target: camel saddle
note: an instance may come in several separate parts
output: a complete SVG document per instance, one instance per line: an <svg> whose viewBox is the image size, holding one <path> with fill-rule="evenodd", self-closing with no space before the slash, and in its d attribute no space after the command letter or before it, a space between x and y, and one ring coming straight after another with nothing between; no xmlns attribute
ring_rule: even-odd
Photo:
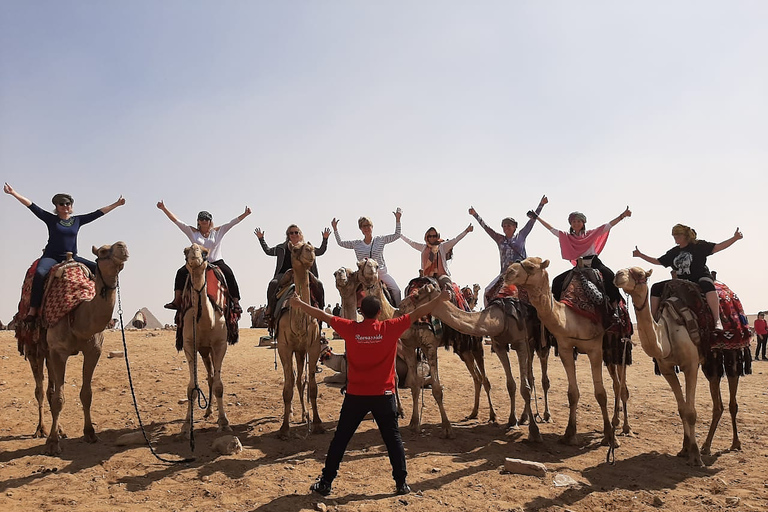
<svg viewBox="0 0 768 512"><path fill-rule="evenodd" d="M671 317L675 320L677 324L685 326L694 344L702 350L702 340L708 340L714 328L714 322L708 306L699 286L693 282L682 279L674 279L663 282L663 288L660 300L660 306L656 315L657 322L663 310L667 310Z"/></svg>
<svg viewBox="0 0 768 512"><path fill-rule="evenodd" d="M575 313L585 317L596 323L601 323L606 327L610 326L611 314L609 300L605 291L602 274L596 269L586 266L576 266L568 272L563 282L563 287L560 302L572 309Z"/></svg>

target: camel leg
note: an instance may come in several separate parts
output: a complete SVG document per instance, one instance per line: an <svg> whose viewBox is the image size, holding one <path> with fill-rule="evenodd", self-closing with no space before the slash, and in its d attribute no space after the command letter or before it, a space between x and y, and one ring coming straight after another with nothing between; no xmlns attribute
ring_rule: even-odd
<svg viewBox="0 0 768 512"><path fill-rule="evenodd" d="M711 444L716 430L723 413L724 408L720 388L720 377L716 376L709 380L710 392L713 404L712 411L712 418L707 437L702 447L701 452L704 455L711 455Z"/></svg>
<svg viewBox="0 0 768 512"><path fill-rule="evenodd" d="M70 354L53 351L49 351L48 358L51 364L49 365L49 379L54 381L52 398L50 402L50 406L52 417L51 431L46 442L45 453L49 455L57 455L61 454L61 450L58 425L59 417L65 403L64 384L67 360ZM53 370L51 375L50 370Z"/></svg>
<svg viewBox="0 0 768 512"><path fill-rule="evenodd" d="M548 422L551 420L551 415L548 400L548 394L550 387L550 380L548 376L548 369L549 347L541 352L537 352L539 359L541 371L541 384L544 400L544 413L542 417L543 421Z"/></svg>
<svg viewBox="0 0 768 512"><path fill-rule="evenodd" d="M203 362L206 372L206 379L208 386L208 402L206 410L203 417L207 419L212 415L213 402L214 398L214 375L215 371L214 366L211 347L199 347L198 351Z"/></svg>
<svg viewBox="0 0 768 512"><path fill-rule="evenodd" d="M282 439L288 439L293 393L293 389L295 378L293 367L293 360L287 342L278 342L278 350L284 374L283 392L284 412L283 422L278 433L278 437Z"/></svg>
<svg viewBox="0 0 768 512"><path fill-rule="evenodd" d="M474 359L477 366L483 387L487 396L489 407L489 423L496 423L497 420L495 411L493 407L491 396L491 385L486 373L484 362L484 354L482 337L474 351Z"/></svg>
<svg viewBox="0 0 768 512"><path fill-rule="evenodd" d="M677 455L679 457L687 457L690 465L697 466L702 466L701 456L696 439L695 428L697 417L695 406L695 397L697 381L698 367L698 363L692 368L683 368L683 372L685 376L686 391L684 398L678 377L672 365L663 368L660 364L661 373L667 381L674 395L678 405L678 411L683 425L684 435L683 444L681 450Z"/></svg>
<svg viewBox="0 0 768 512"><path fill-rule="evenodd" d="M415 349L411 349L404 347L403 353L408 369L406 380L406 386L411 389L413 406L411 419L409 424L412 434L416 435L420 433L419 396L422 388L422 378L418 375L417 366L418 363Z"/></svg>
<svg viewBox="0 0 768 512"><path fill-rule="evenodd" d="M576 377L575 362L573 355L573 346L561 343L560 359L568 379L568 390L567 394L569 403L569 418L567 427L565 433L560 442L564 444L575 444L577 409L580 395Z"/></svg>
<svg viewBox="0 0 768 512"><path fill-rule="evenodd" d="M533 386L532 357L527 345L523 345L521 350L517 351L519 367L521 377L520 389L524 408L523 415L528 417L529 421L529 432L528 441L535 442L544 442L532 412L531 403L532 390Z"/></svg>
<svg viewBox="0 0 768 512"><path fill-rule="evenodd" d="M36 352L36 348L32 348L27 356L35 381L35 396L38 406L38 424L35 432L32 438L43 438L48 436L47 430L45 429L43 417L44 402L46 398L43 385L44 383L44 370L43 366L45 359L37 356ZM52 380L53 379L49 378L48 391L51 392ZM50 395L48 399L50 402Z"/></svg>
<svg viewBox="0 0 768 512"><path fill-rule="evenodd" d="M729 408L732 424L732 434L733 432L732 444L730 450L741 450L741 443L738 434L736 419L738 411L737 394L739 379L739 375L732 376L734 377L728 376L729 392Z"/></svg>
<svg viewBox="0 0 768 512"><path fill-rule="evenodd" d="M474 387L474 405L472 410L469 415L464 418L465 420L476 419L479 411L479 400L482 384L482 378L475 364L474 358L469 351L465 351L458 355L464 363L472 378Z"/></svg>
<svg viewBox="0 0 768 512"><path fill-rule="evenodd" d="M506 378L506 387L508 392L510 403L510 412L506 429L508 430L519 429L519 426L516 414L515 400L516 390L516 384L511 369L511 365L508 352L500 347L495 347L494 353L495 352L504 370Z"/></svg>
<svg viewBox="0 0 768 512"><path fill-rule="evenodd" d="M320 352L319 335L318 336L310 348L308 355L308 378L309 382L308 397L311 405L312 413L312 427L311 432L314 434L320 434L325 432L322 421L319 414L317 403L318 389L316 377L316 370Z"/></svg>
<svg viewBox="0 0 768 512"><path fill-rule="evenodd" d="M187 413L181 432L181 436L185 439L190 439L192 427L192 416L193 408L197 401L197 392L195 388L195 359L198 355L193 350L191 341L190 343L184 342L184 351L188 366L189 378L187 389Z"/></svg>
<svg viewBox="0 0 768 512"><path fill-rule="evenodd" d="M604 423L604 437L601 444L615 448L620 446L614 435L613 426L609 418L607 407L607 394L603 383L602 366L602 348L599 344L598 347L587 352L590 364L592 374L595 397L601 409Z"/></svg>
<svg viewBox="0 0 768 512"><path fill-rule="evenodd" d="M443 437L450 439L455 437L443 403L443 388L439 376L437 350L437 346L430 346L427 355L430 366L430 373L433 379L432 388L432 393L439 410L441 418L441 425L443 433Z"/></svg>
<svg viewBox="0 0 768 512"><path fill-rule="evenodd" d="M301 422L305 422L308 426L310 423L310 419L307 411L304 392L306 383L304 377L304 372L307 356L306 352L295 351L294 356L297 368L296 381L296 387L301 408Z"/></svg>
<svg viewBox="0 0 768 512"><path fill-rule="evenodd" d="M101 355L103 337L100 332L89 341L89 347L83 353L82 385L80 393L80 397L84 415L84 427L83 432L85 440L90 443L94 443L98 441L92 422L91 414L92 394L92 380L94 372Z"/></svg>
<svg viewBox="0 0 768 512"><path fill-rule="evenodd" d="M209 398L209 411L215 395L218 409L217 432L228 431L232 431L226 412L223 395L224 388L221 376L222 372L223 363L227 350L227 343L223 339L218 345L210 348L208 362L206 365L207 370L211 365L213 370L209 372L210 393Z"/></svg>
<svg viewBox="0 0 768 512"><path fill-rule="evenodd" d="M614 415L612 421L612 425L615 429L620 424L619 413L623 408L623 421L621 434L626 436L633 437L634 435L629 424L627 405L629 398L629 391L626 382L626 365L616 365L612 364L607 366L613 382L614 398Z"/></svg>

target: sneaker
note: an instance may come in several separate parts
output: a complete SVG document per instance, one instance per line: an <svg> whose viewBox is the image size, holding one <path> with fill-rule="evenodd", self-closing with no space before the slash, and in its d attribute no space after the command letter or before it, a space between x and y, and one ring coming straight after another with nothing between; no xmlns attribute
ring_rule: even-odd
<svg viewBox="0 0 768 512"><path fill-rule="evenodd" d="M322 476L318 478L316 482L310 486L310 490L319 494L323 496L328 496L331 492L332 488L331 483L328 483Z"/></svg>
<svg viewBox="0 0 768 512"><path fill-rule="evenodd" d="M396 494L399 495L405 495L410 493L411 489L409 485L405 482L402 483L397 485L396 488Z"/></svg>
<svg viewBox="0 0 768 512"><path fill-rule="evenodd" d="M720 319L716 319L718 320L715 322L714 330L717 331L723 331L723 327L722 323Z"/></svg>

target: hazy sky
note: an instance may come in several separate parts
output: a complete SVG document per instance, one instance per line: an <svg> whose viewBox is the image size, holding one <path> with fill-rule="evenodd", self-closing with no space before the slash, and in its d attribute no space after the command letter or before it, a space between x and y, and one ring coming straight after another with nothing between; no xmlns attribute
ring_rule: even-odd
<svg viewBox="0 0 768 512"><path fill-rule="evenodd" d="M761 1L552 1L546 2L168 1L126 1L0 2L0 178L46 209L57 191L74 195L76 213L87 213L125 196L128 204L80 230L80 255L89 256L91 246L125 240L132 255L120 278L125 321L145 305L165 324L173 318L161 305L172 298L173 277L189 241L154 205L160 199L185 222L194 223L198 210L209 210L220 225L251 207L254 213L226 235L223 254L240 281L244 306L262 304L276 261L262 252L252 230L261 227L270 246L283 241L287 224L298 223L311 243L319 245L323 228L336 216L343 239L358 238L357 217L372 217L375 235L393 232L395 207L403 208L403 233L418 241L432 224L448 239L474 221L466 211L471 204L496 229L505 215L522 222L544 193L550 199L541 216L565 230L569 211L585 211L590 228L611 220L629 205L634 214L613 229L601 259L614 270L632 265L651 266L630 255L635 246L656 257L672 247L671 226L679 222L694 226L701 238L720 243L741 227L745 239L709 259L710 267L740 295L748 314L767 308L765 275L768 138L768 3ZM15 312L24 272L46 243L46 226L5 193L0 199L5 245L0 261L0 320L7 323ZM477 229L457 245L451 271L457 283L486 285L500 270L496 244L475 224ZM402 287L418 273L419 253L399 240L384 252L391 273ZM328 252L317 260L329 303L339 301L332 274L339 266L355 266L354 252L339 248L331 237ZM528 254L552 259L552 276L566 269L555 237L538 225L528 239ZM653 267L659 280L670 275L664 267Z"/></svg>

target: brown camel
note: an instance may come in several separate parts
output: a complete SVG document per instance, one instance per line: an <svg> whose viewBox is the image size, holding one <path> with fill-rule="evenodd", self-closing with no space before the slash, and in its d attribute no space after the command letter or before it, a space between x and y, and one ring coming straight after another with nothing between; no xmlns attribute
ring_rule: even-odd
<svg viewBox="0 0 768 512"><path fill-rule="evenodd" d="M671 308L665 307L660 308L658 322L654 320L649 307L649 289L647 281L653 270L646 271L639 267L631 267L617 272L614 282L631 296L635 308L641 345L644 351L657 362L660 372L670 385L678 405L678 411L683 422L684 436L682 450L678 453L678 457L688 457L688 462L695 466L702 466L701 454L707 455L711 454L711 442L724 409L720 389L720 376L715 372L707 377L710 385L710 392L713 402L713 416L706 440L699 453L695 431L697 416L695 405L695 397L699 365L710 355L702 353L702 347L693 341L685 325L678 321ZM736 413L738 409L736 398L739 375L728 376L730 395L730 410L732 419L733 435L731 450L740 450L741 446L736 425ZM679 368L685 376L686 391L684 397L675 367Z"/></svg>
<svg viewBox="0 0 768 512"><path fill-rule="evenodd" d="M551 292L547 268L550 262L537 257L529 257L524 260L510 265L504 273L505 284L513 284L526 290L530 300L543 324L557 339L561 361L568 378L568 397L570 409L568 424L562 442L572 445L575 441L576 427L576 415L579 396L579 391L576 376L575 359L571 356L575 349L586 354L589 360L592 374L595 396L602 412L604 424L604 437L601 443L613 447L619 447L607 409L607 394L603 383L602 368L602 349L604 330L603 326L575 313L572 309L555 300Z"/></svg>
<svg viewBox="0 0 768 512"><path fill-rule="evenodd" d="M251 306L247 308L247 312L250 314L251 322L251 328L267 328L268 325L264 317L264 312L267 306L261 306L257 308L256 306Z"/></svg>
<svg viewBox="0 0 768 512"><path fill-rule="evenodd" d="M529 440L539 442L543 440L533 416L530 403L533 378L532 367L532 357L535 350L535 337L532 331L533 323L522 320L523 326L513 317L506 314L502 305L496 301L481 312L467 312L446 301L439 303L433 310L431 314L453 329L462 333L482 338L488 336L492 338L492 349L497 355L505 371L507 386L511 407L507 428L514 428L518 426L515 408L516 385L512 373L508 352L511 347L517 353L521 379L521 393L524 404L523 416L529 420ZM439 295L440 290L428 285L410 296L414 307L424 303ZM545 374L546 383L545 390L550 386ZM406 303L406 308L412 307L410 303ZM547 409L546 417L550 416Z"/></svg>
<svg viewBox="0 0 768 512"><path fill-rule="evenodd" d="M46 364L49 374L48 398L52 417L51 430L46 443L45 452L50 455L61 454L59 416L65 403L64 388L65 375L68 358L79 352L83 353L82 385L80 395L84 416L84 439L91 444L98 441L91 418L92 386L92 378L101 354L103 341L103 331L111 320L116 300L116 290L118 283L118 276L129 256L126 244L122 242L92 248L93 254L97 256L96 289L95 296L90 300L82 302L68 315L54 325L49 327L44 334L48 347ZM42 389L42 361L37 360L37 372L33 366L37 388ZM45 431L40 423L38 433Z"/></svg>
<svg viewBox="0 0 768 512"><path fill-rule="evenodd" d="M298 308L288 308L279 316L276 329L277 347L284 374L283 392L284 416L279 432L279 437L286 440L289 436L289 426L291 415L294 383L299 395L302 421L310 421L305 407L304 392L305 384L303 374L306 365L309 384L308 397L311 404L313 415L311 433L323 433L324 429L317 409L317 394L316 369L321 349L319 325L317 321ZM296 294L306 303L310 303L310 284L309 271L315 259L315 251L313 246L307 242L300 242L295 245L290 243L293 280ZM294 357L297 365L296 372L294 372L293 361Z"/></svg>
<svg viewBox="0 0 768 512"><path fill-rule="evenodd" d="M218 411L218 431L232 431L226 415L223 398L223 382L221 378L222 364L227 351L227 330L224 313L213 306L208 297L208 273L207 250L197 244L193 244L184 250L189 277L188 283L182 293L182 303L188 306L183 309L183 348L188 365L190 378L187 388L188 408L185 422L182 428L182 436L188 439L191 433L193 408L197 403L197 392L195 384L197 352L199 353L206 369L209 394L208 406L203 418L208 418L212 415L213 399L215 395Z"/></svg>
<svg viewBox="0 0 768 512"><path fill-rule="evenodd" d="M358 272L344 267L342 267L334 272L335 283L341 298L341 316L346 319L357 320L357 289L359 285Z"/></svg>

